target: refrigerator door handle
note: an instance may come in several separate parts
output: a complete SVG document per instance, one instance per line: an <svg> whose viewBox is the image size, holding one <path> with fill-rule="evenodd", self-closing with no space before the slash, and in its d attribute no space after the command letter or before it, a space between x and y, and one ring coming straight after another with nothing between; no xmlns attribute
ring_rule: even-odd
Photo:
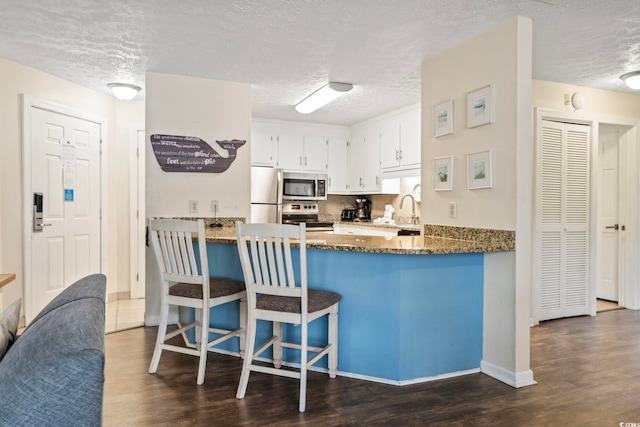
<svg viewBox="0 0 640 427"><path fill-rule="evenodd" d="M282 204L278 204L277 207L277 214L276 223L278 224L282 224L282 220L283 210Z"/></svg>

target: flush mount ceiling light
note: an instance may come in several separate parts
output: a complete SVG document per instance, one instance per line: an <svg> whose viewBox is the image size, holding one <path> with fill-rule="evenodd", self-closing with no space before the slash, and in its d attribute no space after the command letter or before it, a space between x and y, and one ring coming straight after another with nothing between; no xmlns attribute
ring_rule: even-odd
<svg viewBox="0 0 640 427"><path fill-rule="evenodd" d="M629 87L633 89L640 89L640 71L634 71L624 74L620 77L627 85Z"/></svg>
<svg viewBox="0 0 640 427"><path fill-rule="evenodd" d="M296 104L295 108L299 113L308 114L323 106L349 91L353 88L353 85L349 83L329 82L297 104Z"/></svg>
<svg viewBox="0 0 640 427"><path fill-rule="evenodd" d="M110 83L106 85L112 92L115 97L121 100L127 101L133 99L141 89L140 87L132 84L120 83Z"/></svg>

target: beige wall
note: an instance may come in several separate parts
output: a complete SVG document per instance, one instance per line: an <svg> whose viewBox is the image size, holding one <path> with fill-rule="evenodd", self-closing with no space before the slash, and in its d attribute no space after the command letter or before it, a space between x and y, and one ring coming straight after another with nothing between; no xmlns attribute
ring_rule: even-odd
<svg viewBox="0 0 640 427"><path fill-rule="evenodd" d="M517 80L516 39L512 28L507 28L503 25L424 62L422 70L422 176L423 202L422 209L422 222L431 224L452 225L515 230L516 221L516 121L517 106L516 89ZM494 123L467 129L466 98L467 93L488 85L493 85L494 109ZM471 191L467 189L466 154L493 149L494 189L480 189ZM454 191L433 191L433 158L454 155ZM433 138L433 106L449 99L454 99L454 134ZM448 202L457 203L457 218L449 218L448 211Z"/></svg>
<svg viewBox="0 0 640 427"><path fill-rule="evenodd" d="M571 94L579 92L585 95L585 106L578 112L583 114L588 113L597 114L603 116L614 116L624 118L640 118L640 95L596 89L572 85L536 80L534 80L532 87L532 106L559 111L574 111L573 107L564 105L564 94Z"/></svg>
<svg viewBox="0 0 640 427"><path fill-rule="evenodd" d="M479 36L424 62L422 72L422 222L431 224L515 230L517 252L498 257L485 255L485 284L482 371L514 386L528 385L534 381L529 366L529 330L531 278L530 249L531 243L532 163L531 114L532 22L529 18L515 17ZM466 93L493 84L494 123L467 129ZM493 149L493 189L467 190L466 154ZM454 191L433 191L433 157L454 156ZM449 99L454 99L454 133L437 138L433 137L433 106ZM448 212L449 201L457 203L457 218L450 218Z"/></svg>
<svg viewBox="0 0 640 427"><path fill-rule="evenodd" d="M120 282L128 280L120 263L128 258L128 245L122 245L123 233L129 232L120 228L122 219L127 215L128 205L128 186L122 187L122 181L128 179L128 174L122 176L122 170L128 171L128 156L121 146L128 144L128 139L123 140L118 130L119 126L127 126L124 122L116 125L117 112L121 107L120 103L112 96L94 91L25 66L0 58L0 127L3 131L0 146L0 271L17 273L17 280L4 288L2 304L7 305L23 294L23 277L22 270L23 258L22 231L23 227L22 198L22 113L21 94L61 105L70 109L98 115L106 119L106 139L103 144L103 154L106 158L107 172L106 195L107 205L103 207L106 218L107 267L103 272L107 275L108 292L116 292ZM135 117L139 120L144 107L141 103L126 106L128 111L122 118Z"/></svg>

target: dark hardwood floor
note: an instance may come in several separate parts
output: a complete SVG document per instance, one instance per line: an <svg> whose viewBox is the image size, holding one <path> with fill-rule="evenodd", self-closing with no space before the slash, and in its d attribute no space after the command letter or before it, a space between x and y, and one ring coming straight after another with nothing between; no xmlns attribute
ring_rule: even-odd
<svg viewBox="0 0 640 427"><path fill-rule="evenodd" d="M325 374L310 372L308 382L307 413L301 414L297 411L298 387L296 380L252 372L245 400L236 400L235 395L241 364L240 358L210 353L204 386L196 386L197 358L164 351L157 374L147 374L157 328L140 328L106 335L104 426L297 426L341 426L356 425L419 426L428 425L463 426L617 426L621 423L640 423L640 311L617 310L601 313L596 317L579 317L546 322L531 330L531 366L538 385L515 389L483 374L477 374L402 387L340 377L332 380Z"/></svg>

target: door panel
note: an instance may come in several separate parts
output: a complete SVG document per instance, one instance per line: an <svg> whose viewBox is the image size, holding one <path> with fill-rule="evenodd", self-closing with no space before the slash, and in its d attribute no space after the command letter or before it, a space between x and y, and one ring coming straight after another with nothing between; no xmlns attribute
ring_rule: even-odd
<svg viewBox="0 0 640 427"><path fill-rule="evenodd" d="M31 192L43 193L43 221L46 225L41 232L31 232L31 299L28 315L33 316L65 288L83 276L101 272L100 263L100 124L31 106L30 113L30 142ZM72 191L73 196L65 198L65 188Z"/></svg>
<svg viewBox="0 0 640 427"><path fill-rule="evenodd" d="M617 133L600 134L600 197L599 202L600 218L598 226L599 240L598 270L596 288L596 294L597 298L618 302L618 265L619 231L612 227L619 223L618 212L618 200L619 196L618 187L618 164L619 154Z"/></svg>
<svg viewBox="0 0 640 427"><path fill-rule="evenodd" d="M539 299L536 303L539 313L539 320L544 320L585 314L589 314L590 307L589 254L589 167L590 127L586 126L546 121L543 120L538 144L537 209L536 282L536 292Z"/></svg>

